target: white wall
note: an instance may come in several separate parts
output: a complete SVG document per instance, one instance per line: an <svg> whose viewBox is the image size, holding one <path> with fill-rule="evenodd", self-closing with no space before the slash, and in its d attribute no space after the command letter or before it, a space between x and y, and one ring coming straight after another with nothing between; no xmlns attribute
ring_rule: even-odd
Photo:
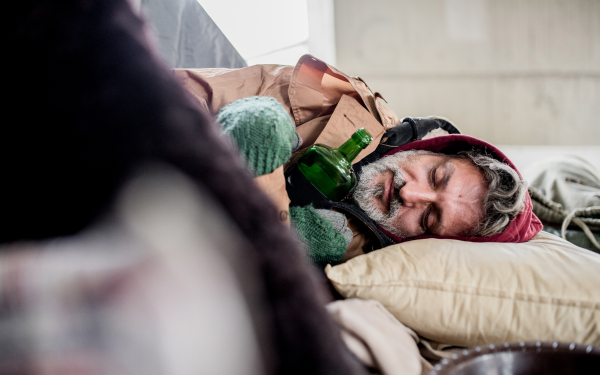
<svg viewBox="0 0 600 375"><path fill-rule="evenodd" d="M197 0L250 66L251 64L274 64L295 65L300 57L305 54L310 53L335 66L335 40L333 0Z"/></svg>
<svg viewBox="0 0 600 375"><path fill-rule="evenodd" d="M464 132L501 145L600 145L600 0L335 0L335 25L338 67L347 74L361 76L373 90L381 93L398 116L425 116L434 114L448 117Z"/></svg>

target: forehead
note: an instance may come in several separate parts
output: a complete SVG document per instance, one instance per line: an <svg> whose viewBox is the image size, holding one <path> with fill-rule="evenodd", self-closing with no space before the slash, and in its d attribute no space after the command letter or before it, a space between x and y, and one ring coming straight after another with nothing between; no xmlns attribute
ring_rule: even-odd
<svg viewBox="0 0 600 375"><path fill-rule="evenodd" d="M483 173L470 159L450 157L445 157L444 166L447 170L453 169L452 176L445 190L441 195L440 206L443 211L440 230L440 234L455 235L466 235L474 229L483 217L483 202L488 190L488 184L483 175Z"/></svg>

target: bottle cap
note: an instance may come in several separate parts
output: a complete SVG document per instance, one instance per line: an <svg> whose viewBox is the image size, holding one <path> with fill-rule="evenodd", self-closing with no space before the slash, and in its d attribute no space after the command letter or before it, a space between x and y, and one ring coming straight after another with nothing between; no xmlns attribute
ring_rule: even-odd
<svg viewBox="0 0 600 375"><path fill-rule="evenodd" d="M373 139L373 138L369 132L365 129L361 127L352 135L352 139L358 143L360 142L361 143L365 146L369 144L370 144Z"/></svg>

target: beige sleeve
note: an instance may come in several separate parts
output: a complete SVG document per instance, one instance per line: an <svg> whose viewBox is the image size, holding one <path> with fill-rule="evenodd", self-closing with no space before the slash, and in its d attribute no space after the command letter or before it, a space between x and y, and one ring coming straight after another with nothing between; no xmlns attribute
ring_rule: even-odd
<svg viewBox="0 0 600 375"><path fill-rule="evenodd" d="M294 67L278 65L255 65L250 67L239 69L214 68L210 69L174 69L173 73L183 86L199 103L202 109L214 117L222 107L239 99L254 96L268 96L277 99L286 109L292 117L288 92L291 77Z"/></svg>
<svg viewBox="0 0 600 375"><path fill-rule="evenodd" d="M277 209L279 219L288 226L290 225L289 212L289 205L290 201L286 189L285 179L283 171L283 166L281 166L271 173L254 178L255 183L270 199Z"/></svg>

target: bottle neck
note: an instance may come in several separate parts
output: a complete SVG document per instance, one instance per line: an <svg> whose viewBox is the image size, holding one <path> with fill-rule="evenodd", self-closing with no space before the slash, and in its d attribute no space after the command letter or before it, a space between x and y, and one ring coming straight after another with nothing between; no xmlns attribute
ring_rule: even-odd
<svg viewBox="0 0 600 375"><path fill-rule="evenodd" d="M355 158L372 140L371 136L364 128L360 128L357 132L354 133L350 139L340 146L337 150L351 163Z"/></svg>

